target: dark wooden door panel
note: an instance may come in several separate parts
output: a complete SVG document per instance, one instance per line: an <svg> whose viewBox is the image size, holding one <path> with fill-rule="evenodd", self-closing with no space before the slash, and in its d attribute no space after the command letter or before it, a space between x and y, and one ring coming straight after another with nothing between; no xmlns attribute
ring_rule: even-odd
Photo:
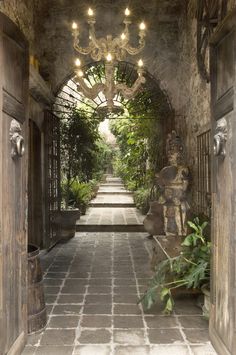
<svg viewBox="0 0 236 355"><path fill-rule="evenodd" d="M27 146L28 124L28 48L27 43L18 29L7 17L0 13L0 138L0 252L0 355L9 353L20 354L24 345L27 333L26 285L27 241ZM18 134L17 143L21 142L20 146L14 145L12 138L13 131ZM24 138L25 154L21 156L22 137Z"/></svg>
<svg viewBox="0 0 236 355"><path fill-rule="evenodd" d="M212 187L213 191L212 210L212 232L213 250L212 271L211 294L210 336L213 344L220 355L236 355L236 295L235 291L236 281L236 217L236 125L235 114L236 66L236 32L235 28L236 18L236 10L224 22L212 39L211 56L212 120L213 144L215 144L215 154L212 160ZM217 142L221 144L217 148Z"/></svg>

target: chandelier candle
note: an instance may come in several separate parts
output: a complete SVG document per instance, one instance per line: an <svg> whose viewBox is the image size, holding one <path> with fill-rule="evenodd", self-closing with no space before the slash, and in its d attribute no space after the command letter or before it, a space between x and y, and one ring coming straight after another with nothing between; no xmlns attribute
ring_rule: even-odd
<svg viewBox="0 0 236 355"><path fill-rule="evenodd" d="M88 87L82 76L80 75L82 71L77 69L80 67L81 63L80 59L76 59L75 63L76 69L78 87L78 91L82 92L85 96L91 99L95 99L101 91L104 94L107 100L107 105L109 112L112 112L114 105L113 98L119 93L126 99L132 99L140 90L145 81L143 66L143 62L141 59L138 63L138 76L132 87L128 87L125 83L116 83L114 77L115 69L117 62L124 61L128 53L131 56L139 54L143 49L145 45L146 27L144 22L140 23L139 28L139 44L137 48L130 46L130 38L129 27L131 23L130 16L131 12L127 7L125 10L125 17L123 22L125 27L123 33L114 38L110 34L102 38L96 38L95 27L96 20L94 10L89 7L88 12L89 38L87 47L81 47L79 39L79 31L77 23L73 21L72 28L72 32L74 39L74 47L77 52L83 55L89 55L95 62L104 60L105 64L105 83L96 84L92 87Z"/></svg>

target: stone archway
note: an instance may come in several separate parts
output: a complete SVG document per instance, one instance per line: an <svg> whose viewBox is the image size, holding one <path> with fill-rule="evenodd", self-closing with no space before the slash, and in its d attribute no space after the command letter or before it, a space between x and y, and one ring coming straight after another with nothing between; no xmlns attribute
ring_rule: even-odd
<svg viewBox="0 0 236 355"><path fill-rule="evenodd" d="M138 94L135 99L128 100L124 100L120 94L116 95L114 99L114 103L117 110L110 117L106 107L106 98L101 92L95 100L86 99L83 94L79 93L79 86L77 91L77 85L74 73L70 73L63 81L57 93L54 108L54 113L57 115L66 115L71 106L81 104L89 117L94 117L103 119L108 117L113 119L122 118L124 111L132 107L132 115L134 119L137 118L144 117L150 119L159 119L160 123L161 136L164 142L167 134L169 132L174 128L174 112L167 94L161 87L160 82L146 70L145 73L146 83L143 85L143 89ZM127 62L119 62L116 67L116 82L125 82L128 86L132 86L137 76L136 68L134 64ZM85 78L90 84L102 82L104 73L104 62L98 62L96 63L91 63L83 68L83 72L85 73ZM163 152L165 155L165 150L163 146Z"/></svg>

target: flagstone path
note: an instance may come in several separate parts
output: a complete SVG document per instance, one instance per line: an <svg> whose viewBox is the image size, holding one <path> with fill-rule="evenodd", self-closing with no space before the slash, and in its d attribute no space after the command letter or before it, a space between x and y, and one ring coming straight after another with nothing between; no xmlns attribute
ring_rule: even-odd
<svg viewBox="0 0 236 355"><path fill-rule="evenodd" d="M87 215L81 218L77 226L78 231L75 237L66 243L57 245L54 249L42 257L42 263L44 271L44 282L48 315L48 323L46 329L40 334L31 335L23 354L27 355L212 355L216 354L210 344L208 336L208 322L203 318L195 300L191 298L177 298L175 312L170 316L164 316L162 312L163 306L158 304L146 313L136 301L145 290L149 279L151 275L149 254L147 246L147 234L139 231L142 221L142 217L135 208L130 206L133 202L131 195L126 192L119 179L107 178L107 184L101 185L97 198L92 203ZM134 226L138 229L132 232L112 230L117 225ZM79 230L87 225L93 225L93 232ZM99 229L105 225L110 226L106 232ZM101 207L101 203L106 205Z"/></svg>

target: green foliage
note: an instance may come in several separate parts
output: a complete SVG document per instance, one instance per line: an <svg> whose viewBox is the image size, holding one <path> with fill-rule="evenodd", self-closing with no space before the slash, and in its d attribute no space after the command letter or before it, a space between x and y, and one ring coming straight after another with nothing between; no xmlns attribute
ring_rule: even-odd
<svg viewBox="0 0 236 355"><path fill-rule="evenodd" d="M83 212L85 213L85 211L90 201L94 196L95 191L95 187L98 183L94 180L91 180L93 181L87 183L85 182L79 182L78 180L74 180L70 185L68 190L68 182L65 180L63 180L61 186L62 184L62 196L64 199L68 198L68 206L72 208L78 208Z"/></svg>
<svg viewBox="0 0 236 355"><path fill-rule="evenodd" d="M114 172L121 177L127 186L131 182L132 185L136 184L135 189L141 187L148 186L153 179L156 170L158 170L158 164L157 162L161 155L158 137L160 133L158 120L148 119L132 119L132 115L130 118L115 119L111 124L111 131L116 136L120 151L117 155L114 162Z"/></svg>
<svg viewBox="0 0 236 355"><path fill-rule="evenodd" d="M86 181L91 180L96 162L96 153L98 149L96 143L99 138L98 127L99 121L93 120L78 110L71 110L71 113L65 118L61 120L61 156L62 174L69 182L73 182L74 178L79 178L80 181Z"/></svg>
<svg viewBox="0 0 236 355"><path fill-rule="evenodd" d="M153 92L147 88L133 99L127 102L125 106L125 111L122 118L118 119L112 121L110 127L112 132L116 137L120 152L117 156L114 163L114 170L123 180L126 186L131 184L133 189L136 184L135 189L152 186L156 172L160 170L163 166L163 143L162 139L163 133L163 127L162 118L168 116L166 98L162 94L155 92L159 99L154 99Z"/></svg>
<svg viewBox="0 0 236 355"><path fill-rule="evenodd" d="M73 204L76 199L74 196L77 192L77 201L88 199L80 196L78 192L83 193L82 183L87 183L93 179L100 179L104 173L111 158L112 154L112 148L99 136L98 128L100 120L94 118L90 118L86 113L76 109L71 109L70 114L63 119L61 119L60 127L61 131L61 152L61 173L63 182L62 185L62 196L64 199L65 208ZM72 192L79 186L80 186L79 190Z"/></svg>
<svg viewBox="0 0 236 355"><path fill-rule="evenodd" d="M136 205L136 206L142 213L143 214L147 214L147 213L149 209L150 193L150 189L148 188L140 188L134 192L134 201Z"/></svg>
<svg viewBox="0 0 236 355"><path fill-rule="evenodd" d="M158 199L159 195L159 190L156 189L155 185L151 188L147 187L136 189L138 190L134 191L134 201L136 205L136 206L144 215L147 214L148 211L150 206L150 201L155 201Z"/></svg>
<svg viewBox="0 0 236 355"><path fill-rule="evenodd" d="M210 278L210 266L211 244L203 233L207 225L207 221L201 224L198 218L194 218L193 222L188 222L189 227L192 229L192 233L185 238L182 244L183 248L181 253L176 257L167 259L158 264L154 276L151 281L148 289L139 301L143 304L146 309L151 308L154 303L160 298L165 304L164 312L169 313L173 310L174 304L174 300L172 295L172 291L180 287L185 287L188 289L192 288L193 289L199 288L204 284L209 282Z"/></svg>
<svg viewBox="0 0 236 355"><path fill-rule="evenodd" d="M101 137L96 143L97 147L96 159L95 170L96 171L98 175L103 175L106 170L108 169L109 165L112 165L113 156L114 154L113 147L108 143Z"/></svg>

